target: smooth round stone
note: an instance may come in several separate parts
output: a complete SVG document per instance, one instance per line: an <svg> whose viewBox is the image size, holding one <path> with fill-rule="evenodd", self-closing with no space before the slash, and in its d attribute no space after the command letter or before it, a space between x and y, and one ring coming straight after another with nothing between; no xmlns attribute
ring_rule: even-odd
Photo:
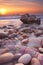
<svg viewBox="0 0 43 65"><path fill-rule="evenodd" d="M8 33L11 34L15 32L13 30L9 30Z"/></svg>
<svg viewBox="0 0 43 65"><path fill-rule="evenodd" d="M43 65L43 54L39 54L37 58L38 58L41 64L42 65Z"/></svg>
<svg viewBox="0 0 43 65"><path fill-rule="evenodd" d="M21 53L18 53L14 54L14 59L18 59L23 55Z"/></svg>
<svg viewBox="0 0 43 65"><path fill-rule="evenodd" d="M36 57L37 55L37 49L31 47L27 47L25 50L25 53L27 53L31 55L32 57Z"/></svg>
<svg viewBox="0 0 43 65"><path fill-rule="evenodd" d="M43 53L43 48L39 48L39 52L42 53Z"/></svg>
<svg viewBox="0 0 43 65"><path fill-rule="evenodd" d="M4 48L3 48L1 49L0 50L0 54L2 54L8 52L8 49Z"/></svg>
<svg viewBox="0 0 43 65"><path fill-rule="evenodd" d="M31 63L31 65L41 65L39 60L36 58L32 58Z"/></svg>
<svg viewBox="0 0 43 65"><path fill-rule="evenodd" d="M16 65L25 65L22 63L16 63L18 64L13 64Z"/></svg>
<svg viewBox="0 0 43 65"><path fill-rule="evenodd" d="M24 46L22 46L19 51L20 51L21 54L25 54L25 51L26 47Z"/></svg>
<svg viewBox="0 0 43 65"><path fill-rule="evenodd" d="M5 62L13 61L11 60L15 57L14 56L13 54L9 52L10 53L7 53L0 55L0 63L7 63Z"/></svg>
<svg viewBox="0 0 43 65"><path fill-rule="evenodd" d="M19 63L28 64L31 60L31 55L29 54L25 54L21 56L18 60Z"/></svg>
<svg viewBox="0 0 43 65"><path fill-rule="evenodd" d="M42 38L41 42L42 48L43 46L43 40Z"/></svg>

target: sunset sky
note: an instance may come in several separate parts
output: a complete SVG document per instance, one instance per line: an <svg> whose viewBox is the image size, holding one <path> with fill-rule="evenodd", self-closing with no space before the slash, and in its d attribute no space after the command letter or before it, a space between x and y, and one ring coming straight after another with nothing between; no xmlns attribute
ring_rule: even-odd
<svg viewBox="0 0 43 65"><path fill-rule="evenodd" d="M43 0L0 0L0 14L5 14L3 15L8 14L12 14L15 13L13 14L24 13L41 13L42 15L43 11Z"/></svg>

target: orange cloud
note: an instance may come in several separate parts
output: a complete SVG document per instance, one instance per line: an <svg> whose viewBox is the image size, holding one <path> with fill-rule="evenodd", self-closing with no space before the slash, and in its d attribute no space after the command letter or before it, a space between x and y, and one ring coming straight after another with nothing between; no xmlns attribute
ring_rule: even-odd
<svg viewBox="0 0 43 65"><path fill-rule="evenodd" d="M3 8L5 10L6 14L7 14L20 13L26 13L24 12L33 13L43 13L43 6L38 3L33 2L29 2L20 0L0 0L0 10ZM1 12L0 11L0 13L1 13Z"/></svg>

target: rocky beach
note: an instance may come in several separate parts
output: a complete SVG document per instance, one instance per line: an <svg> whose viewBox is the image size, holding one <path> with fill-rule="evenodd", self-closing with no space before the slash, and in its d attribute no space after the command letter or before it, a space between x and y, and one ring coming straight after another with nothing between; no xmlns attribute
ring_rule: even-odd
<svg viewBox="0 0 43 65"><path fill-rule="evenodd" d="M36 16L31 15L30 17L28 14L24 15L19 19L15 19L15 21L13 18L13 22L11 18L9 23L9 20L0 20L1 21L0 24L0 65L43 65L43 24L41 23L41 19L40 18L36 18Z"/></svg>

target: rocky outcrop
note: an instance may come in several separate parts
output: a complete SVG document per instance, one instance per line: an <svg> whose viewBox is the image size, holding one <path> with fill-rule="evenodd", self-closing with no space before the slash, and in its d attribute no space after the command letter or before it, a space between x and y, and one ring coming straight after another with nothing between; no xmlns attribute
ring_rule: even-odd
<svg viewBox="0 0 43 65"><path fill-rule="evenodd" d="M38 18L34 15L32 15L24 14L26 15L22 15L20 20L25 24L40 24L40 18Z"/></svg>

